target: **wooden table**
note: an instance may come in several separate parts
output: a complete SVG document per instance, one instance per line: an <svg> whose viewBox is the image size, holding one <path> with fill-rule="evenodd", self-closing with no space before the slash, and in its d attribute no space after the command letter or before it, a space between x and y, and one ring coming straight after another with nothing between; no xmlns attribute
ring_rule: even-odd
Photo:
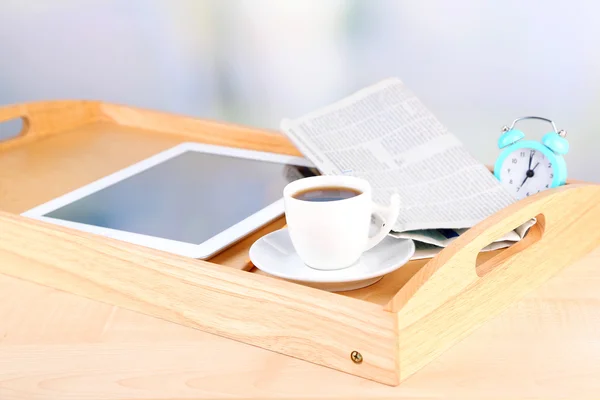
<svg viewBox="0 0 600 400"><path fill-rule="evenodd" d="M600 249L597 249L485 325L397 387L388 386L234 341L112 306L6 276L0 274L0 399L128 399L267 398L573 398L597 397L600 388ZM131 147L127 153L119 149L119 144L136 144L141 133L133 129L98 123L84 132L76 128L60 136L51 136L26 147L17 147L0 155L0 209L16 213L96 178L186 139L185 135L145 135L144 145ZM213 261L241 269L246 264L247 248L258 236L283 225L281 220L218 256ZM61 149L65 143L80 147L77 157L61 158L59 150L52 169L43 168L39 157L50 147ZM14 168L22 168L30 177L17 186L9 185ZM110 154L114 163L109 168L94 156L99 149ZM403 276L397 273L382 284L391 286ZM83 140L95 130L104 132L92 141Z"/></svg>

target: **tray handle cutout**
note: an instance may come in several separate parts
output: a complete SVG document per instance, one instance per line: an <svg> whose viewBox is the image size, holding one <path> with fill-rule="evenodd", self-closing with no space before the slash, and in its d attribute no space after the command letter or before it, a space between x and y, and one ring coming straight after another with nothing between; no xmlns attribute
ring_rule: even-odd
<svg viewBox="0 0 600 400"><path fill-rule="evenodd" d="M600 233L594 221L600 220L600 186L575 184L549 190L520 201L502 210L471 228L431 260L406 283L386 306L386 310L399 313L401 327L411 324L448 303L459 304L462 300L473 301L477 298L501 305L516 298L537 286L564 267L600 245ZM525 238L477 266L478 255L482 259L480 252L485 246L534 217L538 219ZM474 304L470 307L478 308L480 304Z"/></svg>
<svg viewBox="0 0 600 400"><path fill-rule="evenodd" d="M50 135L63 132L92 123L106 120L100 112L100 103L95 101L73 100L56 100L19 104L4 106L0 106L0 123L8 123L11 128L0 128L4 130L10 129L11 134L5 134L6 137L0 136L0 143L2 147L11 146L18 143L23 144ZM17 127L19 118L21 127L19 132Z"/></svg>
<svg viewBox="0 0 600 400"><path fill-rule="evenodd" d="M9 140L17 137L26 135L29 131L30 121L28 117L19 109L14 107L10 107L5 110L0 108L0 142Z"/></svg>
<svg viewBox="0 0 600 400"><path fill-rule="evenodd" d="M539 241L544 233L545 225L545 216L542 214L538 214L535 218L536 224L531 227L523 239L511 245L499 253L490 257L490 253L480 250L476 258L475 269L477 276L480 278L484 276L506 260L526 248ZM489 245L495 241L491 241L487 244Z"/></svg>

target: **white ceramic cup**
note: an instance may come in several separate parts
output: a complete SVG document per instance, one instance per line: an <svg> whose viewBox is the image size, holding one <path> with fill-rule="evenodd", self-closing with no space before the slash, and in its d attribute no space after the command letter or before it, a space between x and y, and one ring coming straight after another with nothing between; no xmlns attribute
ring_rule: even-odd
<svg viewBox="0 0 600 400"><path fill-rule="evenodd" d="M382 207L372 202L372 189L367 180L349 176L315 176L294 181L288 184L283 190L287 226L292 243L296 251L305 264L312 268L323 270L333 270L349 267L360 259L362 253L372 248L382 241L390 231L399 215L400 199L397 193L391 196L389 207ZM327 188L325 187L339 187L353 189L361 194L349 198L331 201L308 201L295 198L294 195L309 189ZM372 213L377 214L385 223L374 236L369 237Z"/></svg>

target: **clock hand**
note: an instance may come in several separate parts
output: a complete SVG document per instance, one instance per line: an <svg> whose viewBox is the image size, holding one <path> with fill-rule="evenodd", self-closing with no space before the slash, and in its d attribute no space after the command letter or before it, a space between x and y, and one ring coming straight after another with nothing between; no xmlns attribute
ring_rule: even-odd
<svg viewBox="0 0 600 400"><path fill-rule="evenodd" d="M531 151L530 150L530 155L528 169L531 170L531 165L533 156L533 152Z"/></svg>
<svg viewBox="0 0 600 400"><path fill-rule="evenodd" d="M524 184L529 177L530 176L526 176L521 185L519 186L522 187L523 187Z"/></svg>
<svg viewBox="0 0 600 400"><path fill-rule="evenodd" d="M527 180L530 177L534 176L534 171L537 166L539 166L540 162L538 162L534 167L533 169L529 169L526 174L526 176L521 185L520 184L520 188L522 188L524 184Z"/></svg>

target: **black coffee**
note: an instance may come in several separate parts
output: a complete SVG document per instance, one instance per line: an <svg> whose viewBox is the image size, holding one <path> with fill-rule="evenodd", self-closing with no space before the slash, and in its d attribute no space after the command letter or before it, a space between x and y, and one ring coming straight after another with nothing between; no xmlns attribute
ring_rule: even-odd
<svg viewBox="0 0 600 400"><path fill-rule="evenodd" d="M342 200L354 197L359 195L363 192L350 188L344 187L323 187L319 188L314 188L308 189L295 193L292 197L299 200L315 202L326 202Z"/></svg>

